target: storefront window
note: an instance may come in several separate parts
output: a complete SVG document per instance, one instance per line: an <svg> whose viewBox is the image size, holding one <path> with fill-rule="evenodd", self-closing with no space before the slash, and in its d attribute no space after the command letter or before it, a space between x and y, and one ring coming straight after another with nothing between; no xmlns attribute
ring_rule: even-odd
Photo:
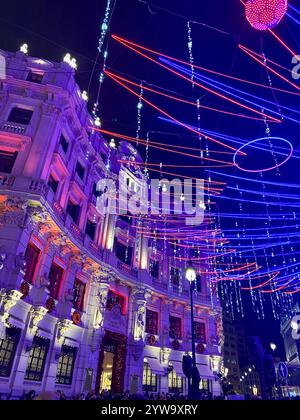
<svg viewBox="0 0 300 420"><path fill-rule="evenodd" d="M144 363L143 378L143 391L146 392L157 392L157 375L152 373L151 370L150 365L146 362Z"/></svg>
<svg viewBox="0 0 300 420"><path fill-rule="evenodd" d="M175 370L170 368L170 371L168 377L168 383L169 393L176 394L182 394L183 392L183 378L177 375Z"/></svg>
<svg viewBox="0 0 300 420"><path fill-rule="evenodd" d="M56 383L60 384L71 385L72 383L74 368L76 357L77 352L77 348L64 345L63 344L61 351L59 360L58 365L56 380Z"/></svg>
<svg viewBox="0 0 300 420"><path fill-rule="evenodd" d="M29 356L26 370L25 375L25 380L28 380L40 382L42 381L44 372L45 364L49 347L50 341L49 339L45 339L41 337L35 336L32 345Z"/></svg>
<svg viewBox="0 0 300 420"><path fill-rule="evenodd" d="M16 328L6 328L5 334L5 338L0 340L0 377L8 377L10 376L16 350L20 337L21 330Z"/></svg>

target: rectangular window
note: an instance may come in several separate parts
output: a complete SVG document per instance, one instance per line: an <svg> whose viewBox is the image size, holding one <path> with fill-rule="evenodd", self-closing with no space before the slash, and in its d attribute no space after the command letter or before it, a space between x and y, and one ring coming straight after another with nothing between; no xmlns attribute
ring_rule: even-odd
<svg viewBox="0 0 300 420"><path fill-rule="evenodd" d="M131 246L127 246L118 241L118 240L119 239L115 238L114 248L115 252L115 254L119 260L123 262L128 265L131 265L132 262L133 250Z"/></svg>
<svg viewBox="0 0 300 420"><path fill-rule="evenodd" d="M48 351L50 342L51 340L35 336L33 340L32 346L30 352L27 364L25 375L25 380L29 380L39 382L41 382L43 378L44 370Z"/></svg>
<svg viewBox="0 0 300 420"><path fill-rule="evenodd" d="M97 185L96 181L93 185L93 194L95 198L96 196L96 198L101 196L102 194L102 192L101 191L97 191Z"/></svg>
<svg viewBox="0 0 300 420"><path fill-rule="evenodd" d="M5 334L5 338L0 340L0 377L9 377L11 373L13 363L18 343L20 338L21 330L16 328L6 328Z"/></svg>
<svg viewBox="0 0 300 420"><path fill-rule="evenodd" d="M150 275L153 277L157 279L159 278L159 270L160 266L159 261L151 260L150 261L149 267Z"/></svg>
<svg viewBox="0 0 300 420"><path fill-rule="evenodd" d="M19 107L14 107L11 111L9 116L8 119L9 122L14 123L25 125L28 125L30 122L33 114L33 110L28 109Z"/></svg>
<svg viewBox="0 0 300 420"><path fill-rule="evenodd" d="M44 74L40 72L32 70L29 71L29 72L26 80L30 82L37 83L37 84L41 84L44 76Z"/></svg>
<svg viewBox="0 0 300 420"><path fill-rule="evenodd" d="M169 324L170 329L169 334L170 338L179 340L182 339L181 322L181 318L171 316L170 315L169 320L170 326Z"/></svg>
<svg viewBox="0 0 300 420"><path fill-rule="evenodd" d="M0 151L0 172L6 173L10 174L12 172L16 159L18 155L18 152L14 152Z"/></svg>
<svg viewBox="0 0 300 420"><path fill-rule="evenodd" d="M206 343L206 332L205 323L195 321L194 324L195 339L197 343Z"/></svg>
<svg viewBox="0 0 300 420"><path fill-rule="evenodd" d="M72 347L64 345L63 345L61 349L61 351L59 359L57 372L56 379L56 384L71 385L72 383L73 375L74 371L75 359L76 361L77 348Z"/></svg>
<svg viewBox="0 0 300 420"><path fill-rule="evenodd" d="M81 180L83 180L84 179L85 169L83 165L78 161L76 165L76 169L75 170Z"/></svg>
<svg viewBox="0 0 300 420"><path fill-rule="evenodd" d="M179 268L171 267L170 276L171 278L171 282L173 286L179 287L180 283L180 275Z"/></svg>
<svg viewBox="0 0 300 420"><path fill-rule="evenodd" d="M196 289L198 293L202 293L202 280L201 275L197 275L196 280Z"/></svg>
<svg viewBox="0 0 300 420"><path fill-rule="evenodd" d="M73 307L77 310L82 312L83 310L85 293L86 289L86 284L78 279L75 279L75 280L73 288Z"/></svg>
<svg viewBox="0 0 300 420"><path fill-rule="evenodd" d="M127 224L132 225L132 217L128 215L121 215L120 214L119 219Z"/></svg>
<svg viewBox="0 0 300 420"><path fill-rule="evenodd" d="M29 283L32 284L34 279L34 275L37 267L41 251L40 250L40 249L30 242L27 247L25 254L26 269L25 272L24 280Z"/></svg>
<svg viewBox="0 0 300 420"><path fill-rule="evenodd" d="M60 181L58 181L50 174L48 181L48 185L54 193L56 193L58 188L59 182Z"/></svg>
<svg viewBox="0 0 300 420"><path fill-rule="evenodd" d="M158 313L147 309L146 314L146 333L153 335L157 335L158 333Z"/></svg>
<svg viewBox="0 0 300 420"><path fill-rule="evenodd" d="M66 139L63 134L62 134L60 138L59 144L60 144L65 154L67 154L69 146L69 142Z"/></svg>
<svg viewBox="0 0 300 420"><path fill-rule="evenodd" d="M50 269L49 278L49 286L50 296L55 299L58 299L58 296L60 288L64 273L64 270L59 266L54 263L53 262Z"/></svg>
<svg viewBox="0 0 300 420"><path fill-rule="evenodd" d="M75 204L70 200L69 201L67 207L66 212L70 215L74 222L75 223L77 224L79 220L81 208L79 205Z"/></svg>
<svg viewBox="0 0 300 420"><path fill-rule="evenodd" d="M95 239L95 236L97 225L98 224L94 223L88 219L86 225L85 233L93 240Z"/></svg>
<svg viewBox="0 0 300 420"><path fill-rule="evenodd" d="M143 376L143 392L147 392L145 393L152 392L157 392L157 375L152 373L151 370L150 366L148 363L144 363Z"/></svg>

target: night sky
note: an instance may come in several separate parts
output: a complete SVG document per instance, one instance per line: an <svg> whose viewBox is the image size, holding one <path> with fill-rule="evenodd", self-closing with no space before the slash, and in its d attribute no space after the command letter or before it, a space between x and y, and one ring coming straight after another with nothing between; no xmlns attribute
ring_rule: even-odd
<svg viewBox="0 0 300 420"><path fill-rule="evenodd" d="M208 68L265 84L269 83L268 75L262 67L255 63L238 48L239 42L258 52L262 52L287 68L292 68L290 55L270 35L253 30L246 21L241 3L237 0L153 0L152 4L157 6L149 6L140 0L117 0L109 32L185 61L189 60L187 29L187 19L199 22L192 24L193 52L195 63ZM2 6L0 18L0 49L15 51L26 41L31 55L59 62L68 51L78 60L77 80L82 89L87 89L91 77L90 104L94 101L98 85L97 80L103 63L100 56L92 74L95 61L100 30L106 4L106 0L72 1L68 0L60 1L28 0L24 2L11 0ZM206 93L142 58L136 55L109 38L107 49L109 54L107 62L108 68L140 83L141 79L187 98L200 99L202 104L239 112L239 108ZM100 100L100 115L105 129L135 136L137 124L137 99L106 78ZM262 122L234 118L203 110L201 114L201 127L207 130L216 131L249 140L264 136L265 126ZM151 138L158 141L195 146L197 139L182 129L158 120L158 113L143 106L141 138L145 138L147 131L151 131ZM278 322L271 321L270 311L265 315L269 318L265 323L257 320L246 300L247 330L248 334L259 334L267 346L273 340L281 347ZM173 103L150 94L146 97L182 121L196 126L197 116L195 109ZM297 160L293 159L278 171L267 172L263 179L278 182L297 182L299 172ZM276 93L255 87L243 87L247 91L299 110L298 98ZM271 128L272 134L289 139L297 150L299 142L298 138L299 124L286 121ZM286 19L278 29L278 33L297 51L298 45L297 41L298 27ZM208 175L204 170L178 169L178 174L200 177ZM188 162L175 155L165 153L164 162L181 165ZM237 207L227 202L219 202L218 209L222 212L237 212ZM267 209L246 205L245 212L264 213ZM158 163L162 160L161 153L150 151L150 161ZM259 176L232 170L225 173L259 179ZM272 75L271 79L277 88L292 89ZM258 165L270 158L262 154L255 158ZM231 229L233 221L227 220L223 226ZM282 261L272 260L271 265L282 266ZM246 227L255 227L257 222ZM275 213L281 212L276 208ZM291 77L285 72L286 77Z"/></svg>

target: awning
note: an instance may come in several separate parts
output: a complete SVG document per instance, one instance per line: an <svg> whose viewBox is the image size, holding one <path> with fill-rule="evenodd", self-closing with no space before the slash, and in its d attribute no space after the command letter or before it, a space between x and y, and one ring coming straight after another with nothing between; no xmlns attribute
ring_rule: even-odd
<svg viewBox="0 0 300 420"><path fill-rule="evenodd" d="M160 375L164 375L165 374L165 370L164 369L161 365L158 359L156 358L146 357L148 363L149 363L151 370L154 374Z"/></svg>
<svg viewBox="0 0 300 420"><path fill-rule="evenodd" d="M182 369L182 361L176 361L170 360L169 365L170 363L173 367L176 373L176 375L181 376L185 376Z"/></svg>
<svg viewBox="0 0 300 420"><path fill-rule="evenodd" d="M205 379L210 378L214 378L214 375L209 366L207 365L197 363L197 365L200 375L201 378Z"/></svg>

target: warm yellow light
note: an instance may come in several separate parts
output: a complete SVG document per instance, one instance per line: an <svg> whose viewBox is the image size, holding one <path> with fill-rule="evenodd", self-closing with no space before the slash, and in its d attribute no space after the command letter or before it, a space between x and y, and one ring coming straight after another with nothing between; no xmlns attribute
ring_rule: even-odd
<svg viewBox="0 0 300 420"><path fill-rule="evenodd" d="M188 267L186 270L185 274L185 278L190 282L192 282L196 280L196 270L192 267Z"/></svg>
<svg viewBox="0 0 300 420"><path fill-rule="evenodd" d="M21 45L20 50L22 53L27 54L28 54L28 44L24 43L25 44Z"/></svg>

